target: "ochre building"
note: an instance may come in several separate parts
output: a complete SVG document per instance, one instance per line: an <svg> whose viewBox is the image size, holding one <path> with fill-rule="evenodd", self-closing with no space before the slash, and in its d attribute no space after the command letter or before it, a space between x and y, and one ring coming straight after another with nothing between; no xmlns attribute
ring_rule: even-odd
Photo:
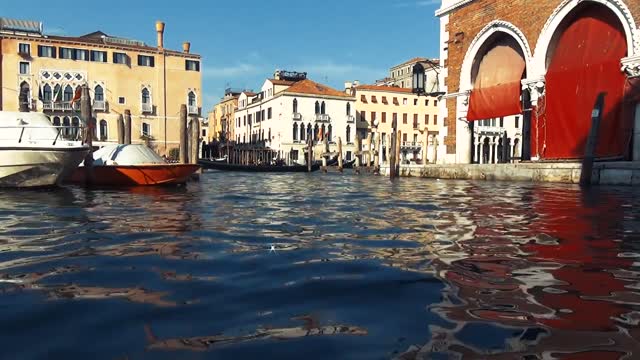
<svg viewBox="0 0 640 360"><path fill-rule="evenodd" d="M47 113L56 125L77 125L81 122L78 104L71 103L77 88L85 84L89 85L94 115L97 122L96 135L101 142L114 142L118 140L116 119L128 109L132 116L132 143L147 142L162 155L179 146L179 113L181 104L187 105L189 116L200 119L202 91L201 87L200 56L190 53L190 43L184 42L182 52L164 49L164 37L165 23L156 22L157 46L150 46L138 41L109 36L99 31L78 37L45 35L42 31L42 23L0 18L0 110L15 111L19 109L18 96L21 88L26 89L29 95L28 105L31 110Z"/></svg>
<svg viewBox="0 0 640 360"><path fill-rule="evenodd" d="M474 128L482 121L486 124L488 120L521 121L519 130L522 142L521 158L535 160L579 159L584 157L586 141L591 127L591 118L598 94L606 92L595 156L603 159L640 160L640 111L638 107L640 100L640 33L637 26L640 15L640 1L622 0L545 0L535 1L513 0L444 0L436 14L441 20L440 55L445 96L440 111L447 124L443 139L446 149L445 163L469 163L490 160L503 139L499 132L489 136L487 131L480 140Z"/></svg>

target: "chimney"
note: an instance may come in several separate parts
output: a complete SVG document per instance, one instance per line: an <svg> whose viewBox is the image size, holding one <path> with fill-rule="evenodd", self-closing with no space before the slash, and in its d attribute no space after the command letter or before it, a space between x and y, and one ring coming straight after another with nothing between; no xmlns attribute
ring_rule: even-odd
<svg viewBox="0 0 640 360"><path fill-rule="evenodd" d="M353 85L352 82L345 82L344 85L345 90L347 90L351 89Z"/></svg>
<svg viewBox="0 0 640 360"><path fill-rule="evenodd" d="M358 87L360 84L361 83L357 80L356 79L353 83L354 88L355 87Z"/></svg>
<svg viewBox="0 0 640 360"><path fill-rule="evenodd" d="M191 46L190 42L184 42L183 45L183 52L185 53L189 53L190 51L190 46Z"/></svg>
<svg viewBox="0 0 640 360"><path fill-rule="evenodd" d="M274 79L276 80L280 80L280 73L281 73L279 69L276 69L274 73Z"/></svg>
<svg viewBox="0 0 640 360"><path fill-rule="evenodd" d="M157 21L156 23L157 39L157 47L161 49L164 47L163 40L164 31L165 27L165 23L161 21Z"/></svg>

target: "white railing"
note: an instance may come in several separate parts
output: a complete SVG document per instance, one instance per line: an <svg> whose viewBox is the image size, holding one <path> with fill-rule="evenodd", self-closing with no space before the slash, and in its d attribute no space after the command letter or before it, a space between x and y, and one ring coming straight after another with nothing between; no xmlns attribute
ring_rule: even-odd
<svg viewBox="0 0 640 360"><path fill-rule="evenodd" d="M330 121L330 116L327 114L317 114L315 115L316 121L324 122L326 122Z"/></svg>
<svg viewBox="0 0 640 360"><path fill-rule="evenodd" d="M103 101L95 100L94 101L93 106L93 110L102 110L102 111L106 110L106 102L102 100Z"/></svg>
<svg viewBox="0 0 640 360"><path fill-rule="evenodd" d="M299 113L293 113L292 118L293 116L293 120L302 120L302 115Z"/></svg>
<svg viewBox="0 0 640 360"><path fill-rule="evenodd" d="M404 141L403 141L401 146L404 148L421 148L422 146L422 142Z"/></svg>
<svg viewBox="0 0 640 360"><path fill-rule="evenodd" d="M197 106L189 105L188 108L188 114L191 115L197 115L198 113L198 108Z"/></svg>
<svg viewBox="0 0 640 360"><path fill-rule="evenodd" d="M143 113L148 113L152 112L153 107L152 104L148 103L142 103L141 105L141 109Z"/></svg>
<svg viewBox="0 0 640 360"><path fill-rule="evenodd" d="M71 141L80 141L84 132L84 126L57 126L53 125L51 126L0 126L0 134L1 134L6 136L0 136L0 142L12 142L34 144L41 142L54 145L56 144L58 140ZM56 132L40 131L37 130L52 129ZM30 131L25 134L25 130L29 130Z"/></svg>
<svg viewBox="0 0 640 360"><path fill-rule="evenodd" d="M43 102L43 110L53 110L53 102L49 101L45 101L47 102Z"/></svg>
<svg viewBox="0 0 640 360"><path fill-rule="evenodd" d="M355 122L355 116L351 115L347 115L347 121L348 123L352 123Z"/></svg>

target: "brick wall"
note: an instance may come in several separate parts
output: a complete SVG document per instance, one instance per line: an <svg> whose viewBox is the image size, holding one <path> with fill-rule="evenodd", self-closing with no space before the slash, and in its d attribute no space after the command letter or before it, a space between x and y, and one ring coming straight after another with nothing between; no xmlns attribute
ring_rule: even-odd
<svg viewBox="0 0 640 360"><path fill-rule="evenodd" d="M449 93L458 92L460 83L459 75L464 57L471 43L478 33L490 22L496 20L502 20L510 22L522 31L527 40L532 52L535 48L540 34L546 22L556 8L561 4L563 0L476 0L465 6L454 11L449 14L449 38L447 63L449 76L445 80ZM448 136L444 139L447 146L447 153L455 153L456 131L456 99L447 99L448 118ZM637 23L640 18L640 0L624 0Z"/></svg>

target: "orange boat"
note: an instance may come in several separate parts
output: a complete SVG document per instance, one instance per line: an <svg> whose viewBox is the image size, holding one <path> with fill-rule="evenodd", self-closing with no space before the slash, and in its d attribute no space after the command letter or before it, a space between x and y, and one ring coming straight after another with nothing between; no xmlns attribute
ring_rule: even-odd
<svg viewBox="0 0 640 360"><path fill-rule="evenodd" d="M178 184L185 183L193 173L199 169L199 165L189 164L172 164L168 163L152 150L144 145L125 145L119 144L104 147L93 153L93 174L92 185L107 186L136 186ZM86 183L86 170L82 163L70 177L68 181L74 183Z"/></svg>

